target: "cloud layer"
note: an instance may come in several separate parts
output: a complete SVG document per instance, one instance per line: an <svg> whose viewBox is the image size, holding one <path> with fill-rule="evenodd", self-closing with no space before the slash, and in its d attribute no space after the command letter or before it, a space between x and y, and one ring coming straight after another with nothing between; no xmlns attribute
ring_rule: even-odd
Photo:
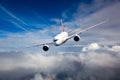
<svg viewBox="0 0 120 80"><path fill-rule="evenodd" d="M100 45L94 43L89 44L91 45L96 44L101 48L97 49L93 49L92 51L88 50L85 51L87 52L82 52L76 55L72 54L66 54L46 55L42 55L39 53L30 54L19 52L7 52L3 54L4 53L0 53L1 57L0 58L0 78L4 80L13 80L11 79L18 80L24 78L24 80L60 80L58 79L67 80L81 80L83 79L88 80L86 79L95 80L114 80L114 79L118 80L120 79L119 74L120 70L120 53L115 51L119 49L119 45L118 47L115 46L110 47L109 46L105 47L103 47ZM113 50L114 47L117 48ZM89 46L88 47L89 49ZM11 73L13 74L10 74Z"/></svg>

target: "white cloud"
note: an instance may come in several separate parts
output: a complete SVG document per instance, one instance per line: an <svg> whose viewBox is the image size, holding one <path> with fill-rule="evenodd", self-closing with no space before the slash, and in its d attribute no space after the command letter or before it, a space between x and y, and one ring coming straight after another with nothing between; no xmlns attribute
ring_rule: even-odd
<svg viewBox="0 0 120 80"><path fill-rule="evenodd" d="M83 14L81 12L78 8L78 12L74 14L77 16L74 16L74 20L69 23L74 24L73 26L78 26L78 29L76 30L80 31L79 27L81 27L83 29L89 27L98 23L106 19L109 19L108 22L105 23L93 29L89 30L90 31L83 33L85 34L80 34L82 35L81 37L85 39L80 43L84 43L89 41L88 40L92 42L93 40L93 42L96 41L96 42L99 41L99 42L103 41L104 38L104 41L113 42L118 41L120 38L119 36L120 32L119 34L120 26L119 28L120 24L119 22L120 20L120 13L119 6L120 8L120 3L119 1L117 2L118 1L108 4L102 8L99 9L91 14L87 15L85 16L87 17L83 17L79 16Z"/></svg>
<svg viewBox="0 0 120 80"><path fill-rule="evenodd" d="M54 76L52 76L46 75L48 76L44 78L41 74L36 74L33 76L35 77L29 80L54 80Z"/></svg>
<svg viewBox="0 0 120 80"><path fill-rule="evenodd" d="M0 39L0 45L1 43L0 47L1 47L0 51L7 51L8 50L9 51L18 49L19 50L23 49L24 51L26 49L27 50L25 47L39 44L43 43L50 42L52 41L52 37L48 34L46 34L47 32L47 30L41 30L43 31L38 30L40 31L36 31L25 33L14 33L16 34L12 33L7 33L5 34L7 37L3 39ZM29 50L31 49L27 49Z"/></svg>
<svg viewBox="0 0 120 80"><path fill-rule="evenodd" d="M69 76L66 78L76 79L78 75L80 78L78 80L81 78L80 75L84 75L83 74L87 77L88 74L87 74L82 71L89 71L86 73L88 73L92 76L96 76L93 74L98 74L98 75L103 76L107 74L107 76L105 77L111 78L111 76L113 76L114 71L110 73L112 73L112 75L109 75L109 73L111 70L111 69L115 70L113 69L119 68L119 64L120 58L119 54L108 52L110 51L106 49L106 51L104 52L102 51L100 52L96 50L92 51L89 51L77 54L78 55L69 54L65 53L60 55L56 53L56 55L42 55L39 53L33 53L35 54L27 53L19 53L17 52L14 54L13 55L12 52L5 53L1 55L0 60L0 75L3 72L11 72L17 73L16 69L17 70L20 69L19 74L20 75L24 76L24 74L22 73L28 74L32 73L34 74L35 72L35 76L30 80L37 80L35 79L46 80L46 79L51 80L55 79L57 78L56 74L64 72L67 75L71 74L74 75L75 73L75 78L73 78ZM99 70L101 71L101 68L104 69L102 75L99 74ZM96 44L95 44L91 46L95 46L96 49ZM102 50L102 48L99 48L99 50ZM98 69L97 70L97 71L94 70ZM29 70L30 73L28 73ZM11 56L8 55L10 55L11 53ZM24 70L25 72L22 71ZM93 44L92 42L91 44ZM119 53L118 51L117 53ZM26 71L27 69L28 71ZM89 72L90 71L92 72ZM80 73L82 74L79 74Z"/></svg>
<svg viewBox="0 0 120 80"><path fill-rule="evenodd" d="M56 22L58 24L60 24L60 19L54 18L52 18L51 21Z"/></svg>
<svg viewBox="0 0 120 80"><path fill-rule="evenodd" d="M14 57L10 56L4 57L6 56L4 56L0 58L0 71L4 71L13 70L19 68L31 69L50 72L59 68L59 70L66 68L69 68L72 62L75 61L84 63L89 66L89 65L98 66L104 66L113 67L114 65L114 64L118 63L119 60L120 59L115 57L117 56L110 55L112 54L108 52L112 50L113 50L117 52L118 53L119 53L119 46L114 46L110 49L105 49L106 51L105 52L101 51L102 52L97 51L98 49L101 50L105 47L102 47L96 43L92 43L86 47L88 48L84 50L86 51L85 54L83 50L83 53L78 54L76 54L80 56L76 56L72 54L66 54L68 53L60 54L62 55L56 53L55 55L48 54L48 57L47 55L45 56L40 53L33 53L35 54L28 53L24 53L26 54L15 52L17 53L13 55L19 54L21 54L21 56L19 55L17 57L13 56ZM118 56L116 57L119 57L119 54L116 54L114 52L113 54ZM13 53L11 52L7 53L8 55ZM65 54L67 55L64 55Z"/></svg>
<svg viewBox="0 0 120 80"><path fill-rule="evenodd" d="M104 48L110 51L117 52L119 53L120 51L120 46L118 45L114 45L110 47L106 45Z"/></svg>
<svg viewBox="0 0 120 80"><path fill-rule="evenodd" d="M120 46L116 45L111 47L113 48L111 50L113 51L120 52Z"/></svg>
<svg viewBox="0 0 120 80"><path fill-rule="evenodd" d="M42 76L39 74L35 74L34 79L30 79L33 80L44 80Z"/></svg>
<svg viewBox="0 0 120 80"><path fill-rule="evenodd" d="M92 51L97 50L101 47L97 44L99 43L92 43L88 45L86 46L88 47L83 47L82 51L87 51L94 50Z"/></svg>
<svg viewBox="0 0 120 80"><path fill-rule="evenodd" d="M96 52L90 52L88 51L87 55L85 54L81 54L80 57L81 61L83 61L86 65L94 67L94 66L103 67L111 67L111 68L118 64L119 63L119 59L115 57L113 57L110 53L106 53L102 52L104 53L100 52L102 53Z"/></svg>

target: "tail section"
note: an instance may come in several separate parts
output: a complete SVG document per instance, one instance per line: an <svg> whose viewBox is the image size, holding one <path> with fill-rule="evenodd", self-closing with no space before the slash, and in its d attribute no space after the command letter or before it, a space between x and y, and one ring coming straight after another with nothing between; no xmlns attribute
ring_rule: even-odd
<svg viewBox="0 0 120 80"><path fill-rule="evenodd" d="M64 27L62 19L61 19L62 31L63 33L64 31Z"/></svg>

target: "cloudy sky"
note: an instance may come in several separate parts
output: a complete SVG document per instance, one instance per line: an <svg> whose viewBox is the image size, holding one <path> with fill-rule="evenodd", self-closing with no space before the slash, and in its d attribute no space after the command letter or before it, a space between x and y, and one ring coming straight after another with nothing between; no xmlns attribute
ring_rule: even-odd
<svg viewBox="0 0 120 80"><path fill-rule="evenodd" d="M0 80L120 80L120 8L120 0L0 0ZM63 19L65 28L65 31L67 31L71 34L96 24L104 20L108 19L109 20L105 23L80 35L81 39L79 42L76 42L72 39L66 43L58 47L50 45L50 50L47 52L42 51L42 46L38 47L26 48L24 47L42 43L51 42L54 36L61 31L60 19Z"/></svg>

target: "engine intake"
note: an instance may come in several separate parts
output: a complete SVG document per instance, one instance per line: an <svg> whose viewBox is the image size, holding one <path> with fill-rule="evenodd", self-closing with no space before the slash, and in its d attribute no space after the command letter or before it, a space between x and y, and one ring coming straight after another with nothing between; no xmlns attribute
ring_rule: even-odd
<svg viewBox="0 0 120 80"><path fill-rule="evenodd" d="M78 42L80 40L80 36L78 35L77 34L74 38L74 41Z"/></svg>
<svg viewBox="0 0 120 80"><path fill-rule="evenodd" d="M48 51L49 50L49 46L48 45L44 45L43 48L44 51Z"/></svg>

